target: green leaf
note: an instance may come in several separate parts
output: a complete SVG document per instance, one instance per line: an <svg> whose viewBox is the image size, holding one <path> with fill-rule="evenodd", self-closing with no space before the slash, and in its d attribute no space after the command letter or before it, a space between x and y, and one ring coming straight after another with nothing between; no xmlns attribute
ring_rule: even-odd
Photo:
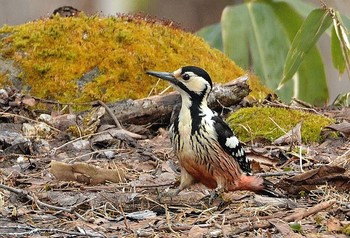
<svg viewBox="0 0 350 238"><path fill-rule="evenodd" d="M285 58L277 60L266 66L266 62L271 62L269 59L264 57L264 50L277 52L287 54L282 47L267 47L263 46L269 42L269 34L272 39L281 35L287 43L288 48L302 24L304 19L316 6L303 2L303 0L270 0L263 3L252 2L244 4L226 7L222 15L221 24L215 24L200 30L198 34L208 41L211 46L221 49L240 66L246 69L253 68L254 72L263 80L266 85L273 89L277 89L277 84L281 80ZM314 45L304 58L293 80L289 80L276 92L283 101L289 101L292 97L296 97L311 103L318 104L324 103L328 98L328 92L323 63L319 51ZM276 23L270 24L270 28L275 29L275 34L270 35L271 29L265 32L260 27L261 19L264 14L271 16ZM344 18L344 26L349 23L348 19ZM257 41L259 34L264 42ZM273 9L273 13L269 12L269 7ZM252 33L257 28L258 32ZM268 70L266 75L264 68ZM253 15L258 11L257 16ZM277 74L279 77L272 77ZM275 68L270 71L270 67ZM257 22L258 20L258 24L252 25Z"/></svg>
<svg viewBox="0 0 350 238"><path fill-rule="evenodd" d="M221 25L222 24L219 23L215 24L204 27L198 31L197 32L196 34L201 37L207 42L208 42L210 46L220 50L223 51L222 35L221 30Z"/></svg>
<svg viewBox="0 0 350 238"><path fill-rule="evenodd" d="M224 53L228 56L235 61L236 64L245 69L247 69L250 67L249 56L249 46L248 42L249 26L247 26L249 19L248 13L246 5L242 5L232 6L226 7L223 12L221 19L222 30L223 48Z"/></svg>
<svg viewBox="0 0 350 238"><path fill-rule="evenodd" d="M297 81L294 91L294 97L307 102L312 103L310 104L321 106L325 104L327 100L329 95L324 66L320 53L316 47L313 47L306 55L302 63L299 68L297 75L296 81Z"/></svg>
<svg viewBox="0 0 350 238"><path fill-rule="evenodd" d="M346 93L345 93L338 95L332 104L334 106L340 107L342 108L349 107L350 103L350 92Z"/></svg>
<svg viewBox="0 0 350 238"><path fill-rule="evenodd" d="M292 96L313 104L316 105L321 105L328 100L328 89L324 66L320 53L315 44L311 49L300 65L294 80L290 80L281 88L281 92L276 91L283 101L289 101ZM293 41L294 37L300 28L304 20L303 15L298 13L302 10L303 5L298 6L298 12L294 9L294 5L283 2L273 2L271 5L288 35L290 40ZM295 82L295 87L290 90L290 83Z"/></svg>
<svg viewBox="0 0 350 238"><path fill-rule="evenodd" d="M346 64L343 56L341 47L339 39L334 28L334 26L332 30L331 41L331 47L332 61L334 66L341 74L344 72Z"/></svg>
<svg viewBox="0 0 350 238"><path fill-rule="evenodd" d="M301 233L302 231L302 226L298 223L292 223L294 224L290 224L290 228L295 232Z"/></svg>
<svg viewBox="0 0 350 238"><path fill-rule="evenodd" d="M270 5L259 3L252 4L247 4L252 30L249 39L251 50L251 55L255 72L262 78L266 85L273 89L276 89L278 85L278 78L281 77L283 69L283 63L286 57L289 47L289 41L288 36L284 30L273 10Z"/></svg>
<svg viewBox="0 0 350 238"><path fill-rule="evenodd" d="M278 4L283 3L287 4L287 5L296 10L297 10L297 13L301 15L304 18L306 18L310 13L312 11L319 5L316 5L311 3L307 3L307 1L303 0L275 0L277 1L272 1L272 5L274 2Z"/></svg>
<svg viewBox="0 0 350 238"><path fill-rule="evenodd" d="M288 53L285 65L283 72L283 76L278 88L280 88L288 81L293 77L305 57L325 30L329 27L332 22L332 19L329 15L326 10L320 9L316 9L310 13L297 33L293 41L290 49Z"/></svg>
<svg viewBox="0 0 350 238"><path fill-rule="evenodd" d="M274 89L278 86L278 82L281 77L283 69L283 63L288 52L289 40L287 35L270 6L263 2L251 2L235 6L230 6L225 9L222 16L222 25L224 52L237 62L237 64L246 68L252 64L254 71L263 81L270 88Z"/></svg>
<svg viewBox="0 0 350 238"><path fill-rule="evenodd" d="M333 15L332 14L333 20L333 29L334 31L332 35L332 50L333 50L337 51L334 54L338 53L342 56L335 56L331 59L339 60L335 62L333 60L333 64L336 63L336 65L340 67L339 68L340 73L343 73L346 67L348 73L350 78L350 44L348 36L347 30L344 26L344 24L340 15L339 12L330 9L330 11ZM344 63L344 70L342 67ZM335 47L333 48L333 42ZM333 56L333 51L332 52L332 56Z"/></svg>

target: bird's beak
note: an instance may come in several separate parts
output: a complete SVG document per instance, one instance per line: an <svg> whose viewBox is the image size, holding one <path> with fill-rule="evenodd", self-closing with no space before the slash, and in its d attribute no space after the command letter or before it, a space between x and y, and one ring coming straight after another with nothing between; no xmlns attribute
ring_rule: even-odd
<svg viewBox="0 0 350 238"><path fill-rule="evenodd" d="M173 73L163 72L150 71L146 71L147 74L155 77L163 79L171 83L176 85L178 81L175 77Z"/></svg>

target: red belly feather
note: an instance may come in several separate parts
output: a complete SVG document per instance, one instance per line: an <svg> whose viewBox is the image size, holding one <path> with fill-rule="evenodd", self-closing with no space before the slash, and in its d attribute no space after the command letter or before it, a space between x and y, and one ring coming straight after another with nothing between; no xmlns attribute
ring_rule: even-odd
<svg viewBox="0 0 350 238"><path fill-rule="evenodd" d="M184 157L179 160L181 165L196 181L197 182L199 182L203 184L207 187L211 189L213 189L217 187L217 183L215 179L211 173L210 173L205 165L201 165L197 163L194 159L188 157Z"/></svg>

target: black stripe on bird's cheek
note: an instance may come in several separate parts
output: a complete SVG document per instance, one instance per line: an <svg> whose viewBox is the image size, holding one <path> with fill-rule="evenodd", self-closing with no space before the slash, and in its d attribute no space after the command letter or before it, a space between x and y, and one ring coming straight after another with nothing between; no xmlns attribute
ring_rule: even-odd
<svg viewBox="0 0 350 238"><path fill-rule="evenodd" d="M203 119L204 115L202 115L202 110L201 106L203 101L206 94L207 86L206 86L204 90L199 94L193 92L192 91L190 95L192 104L191 105L189 109L191 114L192 124L191 135L194 135L195 132L198 131L199 127L201 125L202 117Z"/></svg>

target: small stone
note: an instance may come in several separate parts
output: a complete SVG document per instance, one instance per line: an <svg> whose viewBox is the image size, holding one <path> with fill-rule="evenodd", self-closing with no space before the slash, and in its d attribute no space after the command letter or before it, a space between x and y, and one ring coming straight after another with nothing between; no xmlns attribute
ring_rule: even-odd
<svg viewBox="0 0 350 238"><path fill-rule="evenodd" d="M50 124L51 124L52 120L52 116L48 114L40 114L39 118L38 119L43 122Z"/></svg>
<svg viewBox="0 0 350 238"><path fill-rule="evenodd" d="M51 129L47 124L43 122L38 122L40 123L35 124L36 132L37 130L37 135L42 136L40 137L44 137L48 136L51 130Z"/></svg>
<svg viewBox="0 0 350 238"><path fill-rule="evenodd" d="M102 153L108 158L106 159L113 159L115 155L115 152L110 150L111 151L106 151Z"/></svg>
<svg viewBox="0 0 350 238"><path fill-rule="evenodd" d="M75 149L81 151L79 150L83 150L90 149L90 144L88 140L79 140L77 141L73 143L72 142L72 147Z"/></svg>
<svg viewBox="0 0 350 238"><path fill-rule="evenodd" d="M51 131L51 129L47 124L43 122L40 122L33 125L28 123L23 123L22 130L25 136L28 137L44 137L48 136Z"/></svg>
<svg viewBox="0 0 350 238"><path fill-rule="evenodd" d="M4 89L0 89L0 99L5 100L9 99L8 98L8 94L6 90Z"/></svg>
<svg viewBox="0 0 350 238"><path fill-rule="evenodd" d="M25 157L21 156L19 156L16 161L17 161L18 164L20 164L24 163L27 159Z"/></svg>
<svg viewBox="0 0 350 238"><path fill-rule="evenodd" d="M32 137L36 135L36 130L34 126L34 125L27 123L23 123L22 128L22 130L25 136L28 137Z"/></svg>

